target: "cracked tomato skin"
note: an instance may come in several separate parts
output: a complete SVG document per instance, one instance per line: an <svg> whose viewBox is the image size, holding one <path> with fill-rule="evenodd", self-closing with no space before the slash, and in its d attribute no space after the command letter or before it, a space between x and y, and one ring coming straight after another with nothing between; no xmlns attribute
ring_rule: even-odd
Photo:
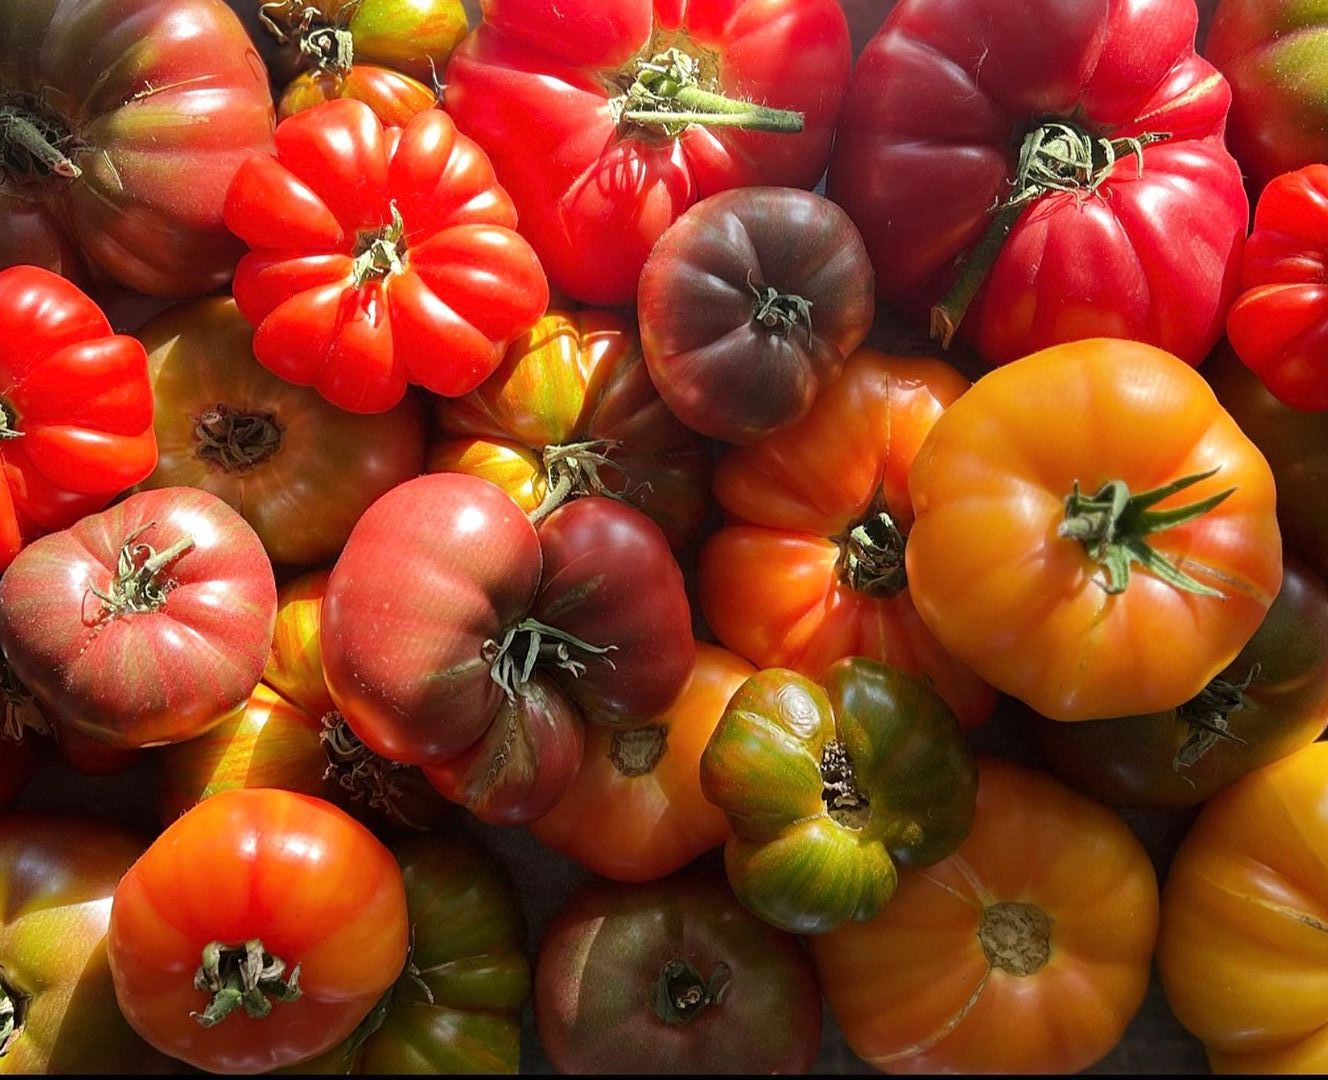
<svg viewBox="0 0 1328 1080"><path fill-rule="evenodd" d="M609 6L601 0L494 0L484 5L485 20L455 52L447 69L445 105L462 131L483 145L520 213L522 233L531 240L555 286L581 302L611 306L633 303L644 263L658 237L693 203L722 190L761 184L812 188L823 173L851 64L848 27L836 0L621 0ZM610 99L620 93L618 79L634 61L676 45L701 59L704 78L727 96L806 114L803 131L789 135L690 125L676 135L616 123Z"/></svg>
<svg viewBox="0 0 1328 1080"><path fill-rule="evenodd" d="M386 128L364 103L343 98L294 115L277 126L275 157L253 156L238 171L226 199L225 223L251 247L237 269L233 292L242 313L255 327L254 352L259 361L286 381L315 388L331 403L350 412L384 412L400 402L412 382L444 397L469 393L498 366L507 343L531 327L549 304L548 284L533 250L516 232L516 211L482 150L437 109L418 114L403 128Z"/></svg>

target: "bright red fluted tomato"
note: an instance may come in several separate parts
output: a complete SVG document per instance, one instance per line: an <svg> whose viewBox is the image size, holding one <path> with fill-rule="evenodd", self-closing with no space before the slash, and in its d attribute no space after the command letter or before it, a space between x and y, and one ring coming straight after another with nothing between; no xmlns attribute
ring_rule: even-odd
<svg viewBox="0 0 1328 1080"><path fill-rule="evenodd" d="M112 901L107 948L116 997L126 1019L151 1045L198 1068L221 1073L256 1073L304 1062L330 1049L356 1029L395 981L407 961L410 932L404 881L396 859L366 828L323 800L288 792L260 789L225 792L207 800L171 825L122 878Z"/></svg>
<svg viewBox="0 0 1328 1080"><path fill-rule="evenodd" d="M66 275L111 281L156 296L202 295L226 283L242 250L222 221L223 200L236 168L250 153L271 151L273 107L264 66L236 16L219 0L25 0L0 6L0 267L33 262Z"/></svg>
<svg viewBox="0 0 1328 1080"><path fill-rule="evenodd" d="M261 676L272 638L277 596L272 568L252 527L219 498L196 489L172 488L138 494L62 532L40 539L25 549L0 580L0 643L14 673L51 720L122 749L179 741L201 733L241 708Z"/></svg>
<svg viewBox="0 0 1328 1080"><path fill-rule="evenodd" d="M132 337L115 335L101 309L75 286L54 273L29 265L0 271L0 464L6 481L0 485L0 571L11 562L24 543L49 530L65 528L106 505L117 494L144 479L157 464L157 446L153 429L153 402L144 347Z"/></svg>
<svg viewBox="0 0 1328 1080"><path fill-rule="evenodd" d="M354 413L383 412L400 402L411 382L448 397L468 393L498 366L507 343L533 325L549 303L548 285L533 250L515 231L517 215L483 151L437 109L419 114L403 128L385 128L366 104L342 98L292 116L277 127L275 158L255 155L240 168L226 198L225 223L252 248L238 266L233 291L242 313L256 328L253 351L260 362L287 381L315 387L331 403Z"/></svg>
<svg viewBox="0 0 1328 1080"><path fill-rule="evenodd" d="M1007 0L902 0L860 58L846 101L829 174L829 191L863 231L883 298L916 311L932 310L932 333L948 343L960 326L991 364L1003 363L1056 344L1091 337L1116 337L1152 343L1197 366L1220 338L1237 282L1249 208L1238 167L1222 142L1231 93L1224 79L1194 51L1197 16L1193 0L1032 0L1012 6Z"/></svg>
<svg viewBox="0 0 1328 1080"><path fill-rule="evenodd" d="M851 66L848 26L836 0L616 0L492 0L484 5L485 20L454 54L447 70L445 103L460 129L486 149L521 215L521 232L531 240L554 284L577 300L609 306L633 302L641 269L657 238L693 203L721 190L763 184L811 188L822 175Z"/></svg>

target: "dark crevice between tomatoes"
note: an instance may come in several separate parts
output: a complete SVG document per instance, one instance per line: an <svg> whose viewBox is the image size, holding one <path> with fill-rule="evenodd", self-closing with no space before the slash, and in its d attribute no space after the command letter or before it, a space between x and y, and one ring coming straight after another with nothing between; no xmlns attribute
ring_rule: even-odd
<svg viewBox="0 0 1328 1080"><path fill-rule="evenodd" d="M82 173L71 156L85 148L74 136L65 120L30 95L11 95L0 89L0 180L20 188L42 187L53 179L76 180Z"/></svg>
<svg viewBox="0 0 1328 1080"><path fill-rule="evenodd" d="M1032 976L1048 962L1051 950L1051 921L1044 911L1034 905L1020 902L997 902L983 908L978 933L979 941L990 967L1020 977Z"/></svg>
<svg viewBox="0 0 1328 1080"><path fill-rule="evenodd" d="M907 586L905 559L906 539L886 510L873 509L864 520L836 539L841 549L838 567L841 580L854 590L876 598L890 598L903 592Z"/></svg>
<svg viewBox="0 0 1328 1080"><path fill-rule="evenodd" d="M610 761L621 775L631 778L646 775L653 771L667 751L667 729L657 724L643 728L613 732L609 752Z"/></svg>
<svg viewBox="0 0 1328 1080"><path fill-rule="evenodd" d="M822 798L826 805L829 816L838 824L848 829L859 830L865 827L870 819L871 812L870 799L857 788L853 761L846 748L839 741L831 740L824 746L820 768L823 785Z"/></svg>
<svg viewBox="0 0 1328 1080"><path fill-rule="evenodd" d="M539 506L528 515L532 523L537 524L570 499L586 495L597 495L621 500L635 493L612 489L604 480L602 470L622 471L614 463L610 455L621 448L621 441L613 439L600 439L546 447L543 453L543 464L545 476L545 494Z"/></svg>
<svg viewBox="0 0 1328 1080"><path fill-rule="evenodd" d="M428 825L411 819L402 808L407 798L400 781L414 769L404 764L392 761L370 750L353 731L341 713L333 711L324 715L319 739L328 763L323 777L324 781L336 784L350 802L364 805L380 814L394 824L418 831L427 831Z"/></svg>
<svg viewBox="0 0 1328 1080"><path fill-rule="evenodd" d="M578 679L585 671L588 662L597 661L614 666L608 654L618 648L613 645L601 647L533 619L526 619L507 630L501 643L494 639L487 640L482 647L482 657L490 666L490 675L511 702L523 693L537 667L544 666L554 667Z"/></svg>
<svg viewBox="0 0 1328 1080"><path fill-rule="evenodd" d="M10 982L4 969L0 966L0 1059L4 1058L23 1032L26 1021L30 997L19 990Z"/></svg>
<svg viewBox="0 0 1328 1080"><path fill-rule="evenodd" d="M140 535L155 524L150 522L129 535L119 553L117 569L106 592L89 585L90 592L103 602L103 617L117 617L129 614L144 614L156 611L165 605L168 594L174 583L166 576L171 564L195 547L195 539L186 533L160 553L150 545L136 543Z"/></svg>
<svg viewBox="0 0 1328 1080"><path fill-rule="evenodd" d="M285 45L294 40L301 54L316 70L342 76L350 72L354 58L353 36L343 24L346 17L353 12L354 5L349 3L342 6L335 20L329 20L315 7L292 0L276 0L260 5L258 18L279 44Z"/></svg>
<svg viewBox="0 0 1328 1080"><path fill-rule="evenodd" d="M672 1025L684 1025L693 1021L711 1007L721 1004L732 982L732 969L725 963L718 964L709 980L703 978L697 968L687 961L671 960L663 966L656 981L656 991L654 1009L657 1016L666 1023Z"/></svg>
<svg viewBox="0 0 1328 1080"><path fill-rule="evenodd" d="M289 1003L297 1000L303 995L298 983L300 968L298 962L287 979L285 961L267 952L260 939L254 939L237 946L229 946L214 941L203 948L201 964L195 974L194 989L211 993L212 997L204 1011L189 1014L204 1028L213 1027L241 1007L250 1018L263 1019L271 1013L274 1003Z"/></svg>
<svg viewBox="0 0 1328 1080"><path fill-rule="evenodd" d="M358 1071L354 1066L360 1052L372 1037L380 1030L395 1006L404 999L411 1006L435 1006L436 999L421 970L415 962L415 928L412 924L406 962L402 973L346 1041L343 1059L350 1073Z"/></svg>
<svg viewBox="0 0 1328 1080"><path fill-rule="evenodd" d="M199 458L230 473L243 473L262 465L280 451L284 432L274 415L264 412L245 412L234 410L222 402L196 417L194 427L195 451Z"/></svg>
<svg viewBox="0 0 1328 1080"><path fill-rule="evenodd" d="M1177 709L1178 718L1188 726L1189 734L1173 759L1172 767L1189 786L1195 786L1183 771L1194 767L1217 743L1226 741L1243 747L1247 742L1230 731L1229 715L1245 707L1244 693L1258 675L1260 668L1255 664L1243 682L1236 684L1219 677L1215 678L1200 693Z"/></svg>

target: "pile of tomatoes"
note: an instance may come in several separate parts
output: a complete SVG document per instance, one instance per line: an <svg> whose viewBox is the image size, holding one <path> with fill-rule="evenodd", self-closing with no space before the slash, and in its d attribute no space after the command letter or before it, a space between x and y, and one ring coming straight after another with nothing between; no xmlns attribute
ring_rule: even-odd
<svg viewBox="0 0 1328 1080"><path fill-rule="evenodd" d="M856 1058L886 1072L1048 1072L1091 1067L1121 1044L1157 970L1169 1009L1218 1071L1328 1071L1328 746L1328 322L1328 14L1300 0L691 0L282 0L0 0L0 978L0 1072L518 1072L528 1002L543 1057L561 1072L807 1072L821 1055L823 1002ZM1119 809L1154 808L1181 846L1158 868Z"/></svg>

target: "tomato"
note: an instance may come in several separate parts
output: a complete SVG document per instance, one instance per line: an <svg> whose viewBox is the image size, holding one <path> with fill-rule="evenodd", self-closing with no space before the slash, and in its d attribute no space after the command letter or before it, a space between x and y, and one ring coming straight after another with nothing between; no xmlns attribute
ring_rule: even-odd
<svg viewBox="0 0 1328 1080"><path fill-rule="evenodd" d="M38 761L35 738L29 734L21 734L18 739L11 738L7 729L0 736L0 809L13 802L26 786L37 769Z"/></svg>
<svg viewBox="0 0 1328 1080"><path fill-rule="evenodd" d="M707 513L711 454L706 442L682 425L658 396L643 361L636 331L626 318L607 312L554 310L510 346L500 368L476 390L465 397L435 402L439 440L429 450L428 471L457 471L477 475L500 486L527 512L548 511L572 494L610 494L625 499L655 519L676 547L685 546L699 529Z"/></svg>
<svg viewBox="0 0 1328 1080"><path fill-rule="evenodd" d="M42 538L25 549L0 580L0 644L16 678L30 690L51 721L120 748L135 748L182 740L207 730L241 707L261 675L272 636L277 594L272 569L256 535L243 519L215 496L193 489L176 488L138 494L64 532Z"/></svg>
<svg viewBox="0 0 1328 1080"><path fill-rule="evenodd" d="M726 840L731 830L722 811L708 801L701 790L700 758L734 692L756 671L749 663L723 649L699 641L696 646L696 665L686 689L671 706L646 727L615 731L593 724L587 732L585 750L577 777L555 808L530 825L530 832L544 844L572 858L599 876L626 882L648 882L667 876Z"/></svg>
<svg viewBox="0 0 1328 1080"><path fill-rule="evenodd" d="M1066 724L1034 717L1034 731L1055 771L1076 787L1101 800L1115 805L1190 806L1203 802L1239 778L1316 740L1328 726L1328 585L1296 559L1288 555L1281 590L1258 630L1234 661L1192 700L1165 712L1127 718Z"/></svg>
<svg viewBox="0 0 1328 1080"><path fill-rule="evenodd" d="M1325 887L1322 854L1328 841L1328 745L1315 744L1244 778L1208 803L1177 853L1166 882L1157 961L1169 1005L1178 1020L1205 1044L1213 1071L1221 1073L1320 1073L1328 1068L1328 1003L1321 974L1328 963L1324 934Z"/></svg>
<svg viewBox="0 0 1328 1080"><path fill-rule="evenodd" d="M365 103L338 99L288 118L277 127L275 158L253 156L239 170L226 198L225 221L251 248L235 272L234 295L242 313L257 328L252 347L258 360L284 380L316 388L332 405L356 413L384 412L400 403L410 382L449 397L469 392L498 366L506 342L527 330L547 307L548 287L536 256L514 231L517 215L482 151L438 109L419 114L403 128L385 128Z"/></svg>
<svg viewBox="0 0 1328 1080"><path fill-rule="evenodd" d="M972 818L977 771L954 715L924 680L860 657L830 666L819 685L789 670L771 669L751 677L732 698L701 758L701 786L707 798L725 812L734 831L724 850L729 881L739 899L762 919L790 932L820 933L852 920L869 920L889 901L896 888L897 866L924 867L948 856L968 833Z"/></svg>
<svg viewBox="0 0 1328 1080"><path fill-rule="evenodd" d="M278 115L281 120L331 100L346 98L362 102L371 108L377 118L387 126L403 127L418 113L434 108L438 102L437 91L423 83L385 67L356 63L342 72L335 69L314 71L298 76L284 91L278 105Z"/></svg>
<svg viewBox="0 0 1328 1080"><path fill-rule="evenodd" d="M126 1019L150 1044L196 1067L215 1072L258 1072L301 1063L335 1046L360 1024L404 969L409 945L409 922L402 873L390 853L365 828L325 801L287 792L257 789L224 792L202 803L170 826L127 872L114 892L107 943L116 996Z"/></svg>
<svg viewBox="0 0 1328 1080"><path fill-rule="evenodd" d="M847 656L867 656L929 677L967 728L982 724L993 710L997 694L943 649L917 615L903 571L903 554L913 519L907 479L919 446L938 417L969 387L967 381L949 366L932 359L891 357L865 348L851 356L839 381L826 389L804 421L758 445L729 452L717 469L714 492L730 523L709 539L698 562L699 597L706 620L721 642L760 667L787 667L816 680L832 662Z"/></svg>
<svg viewBox="0 0 1328 1080"><path fill-rule="evenodd" d="M1197 366L1217 342L1236 289L1249 209L1239 169L1222 142L1231 91L1212 66L1195 54L1196 9L1192 0L1134 0L1130 3L984 0L902 0L860 58L848 93L829 174L828 193L843 205L863 233L883 299L918 312L931 308L933 333L947 344L960 326L989 363L1000 364L1057 344L1100 335L1152 343Z"/></svg>
<svg viewBox="0 0 1328 1080"><path fill-rule="evenodd" d="M687 210L663 235L646 262L638 292L643 349L652 380L671 410L692 429L728 442L748 445L796 423L809 412L821 390L839 377L845 358L864 341L875 315L871 265L860 235L842 209L817 195L792 188L747 188L713 195Z"/></svg>
<svg viewBox="0 0 1328 1080"><path fill-rule="evenodd" d="M906 553L906 569L916 609L940 642L988 681L1054 720L1086 720L1169 710L1194 697L1233 660L1255 632L1280 588L1282 568L1273 479L1267 463L1196 372L1174 357L1141 343L1097 339L1049 349L989 374L939 418L917 456L908 485L916 515Z"/></svg>
<svg viewBox="0 0 1328 1080"><path fill-rule="evenodd" d="M1228 316L1228 336L1238 356L1281 401L1298 409L1328 411L1328 363L1322 358L1328 337L1328 290L1323 286L1328 262L1328 165L1313 165L1275 179L1264 190L1257 207L1253 233L1246 248L1242 272L1243 290Z"/></svg>
<svg viewBox="0 0 1328 1080"><path fill-rule="evenodd" d="M1039 773L1003 762L982 761L972 833L952 856L923 872L904 872L894 899L876 919L811 939L812 953L829 1005L853 1051L874 1068L893 1073L1070 1073L1089 1067L1116 1046L1145 997L1158 922L1158 887L1147 853L1119 816Z"/></svg>
<svg viewBox="0 0 1328 1080"><path fill-rule="evenodd" d="M812 188L824 170L850 67L848 28L835 0L719 0L689 5L670 0L618 0L609 11L601 0L492 0L484 5L484 21L455 52L447 69L445 105L462 132L477 140L490 157L553 284L578 301L609 306L634 303L640 272L656 240L692 203L723 190L766 184Z"/></svg>
<svg viewBox="0 0 1328 1080"><path fill-rule="evenodd" d="M739 906L719 879L692 872L653 885L630 886L593 882L583 887L551 923L542 942L535 971L535 1014L540 1040L554 1067L562 1073L801 1073L811 1068L821 1040L821 998L809 961L796 939L759 922Z"/></svg>
<svg viewBox="0 0 1328 1080"><path fill-rule="evenodd" d="M116 747L67 725L53 725L51 729L60 757L75 772L81 775L96 777L117 775L131 768L143 759L145 751L135 747Z"/></svg>
<svg viewBox="0 0 1328 1080"><path fill-rule="evenodd" d="M251 347L252 331L232 299L214 298L171 310L150 322L139 334L149 351L149 370L156 402L155 426L161 461L143 487L195 486L221 497L251 523L274 562L309 566L337 556L359 516L383 493L422 472L426 425L420 401L411 395L387 413L367 416L348 414L330 405L312 390L285 383L256 362Z"/></svg>
<svg viewBox="0 0 1328 1080"><path fill-rule="evenodd" d="M9 565L24 543L46 531L65 528L107 504L117 494L148 476L157 461L157 449L153 431L153 400L147 377L144 349L134 338L116 335L100 309L73 284L38 267L22 266L0 271L0 449L0 465L6 482L0 485L0 570Z"/></svg>
<svg viewBox="0 0 1328 1080"><path fill-rule="evenodd" d="M250 154L271 150L273 115L266 73L240 22L221 0L124 0L90 5L82 0L23 0L0 14L0 267L33 262L64 275L105 279L153 296L202 295L228 281L241 250L221 220L224 196L238 165Z"/></svg>

